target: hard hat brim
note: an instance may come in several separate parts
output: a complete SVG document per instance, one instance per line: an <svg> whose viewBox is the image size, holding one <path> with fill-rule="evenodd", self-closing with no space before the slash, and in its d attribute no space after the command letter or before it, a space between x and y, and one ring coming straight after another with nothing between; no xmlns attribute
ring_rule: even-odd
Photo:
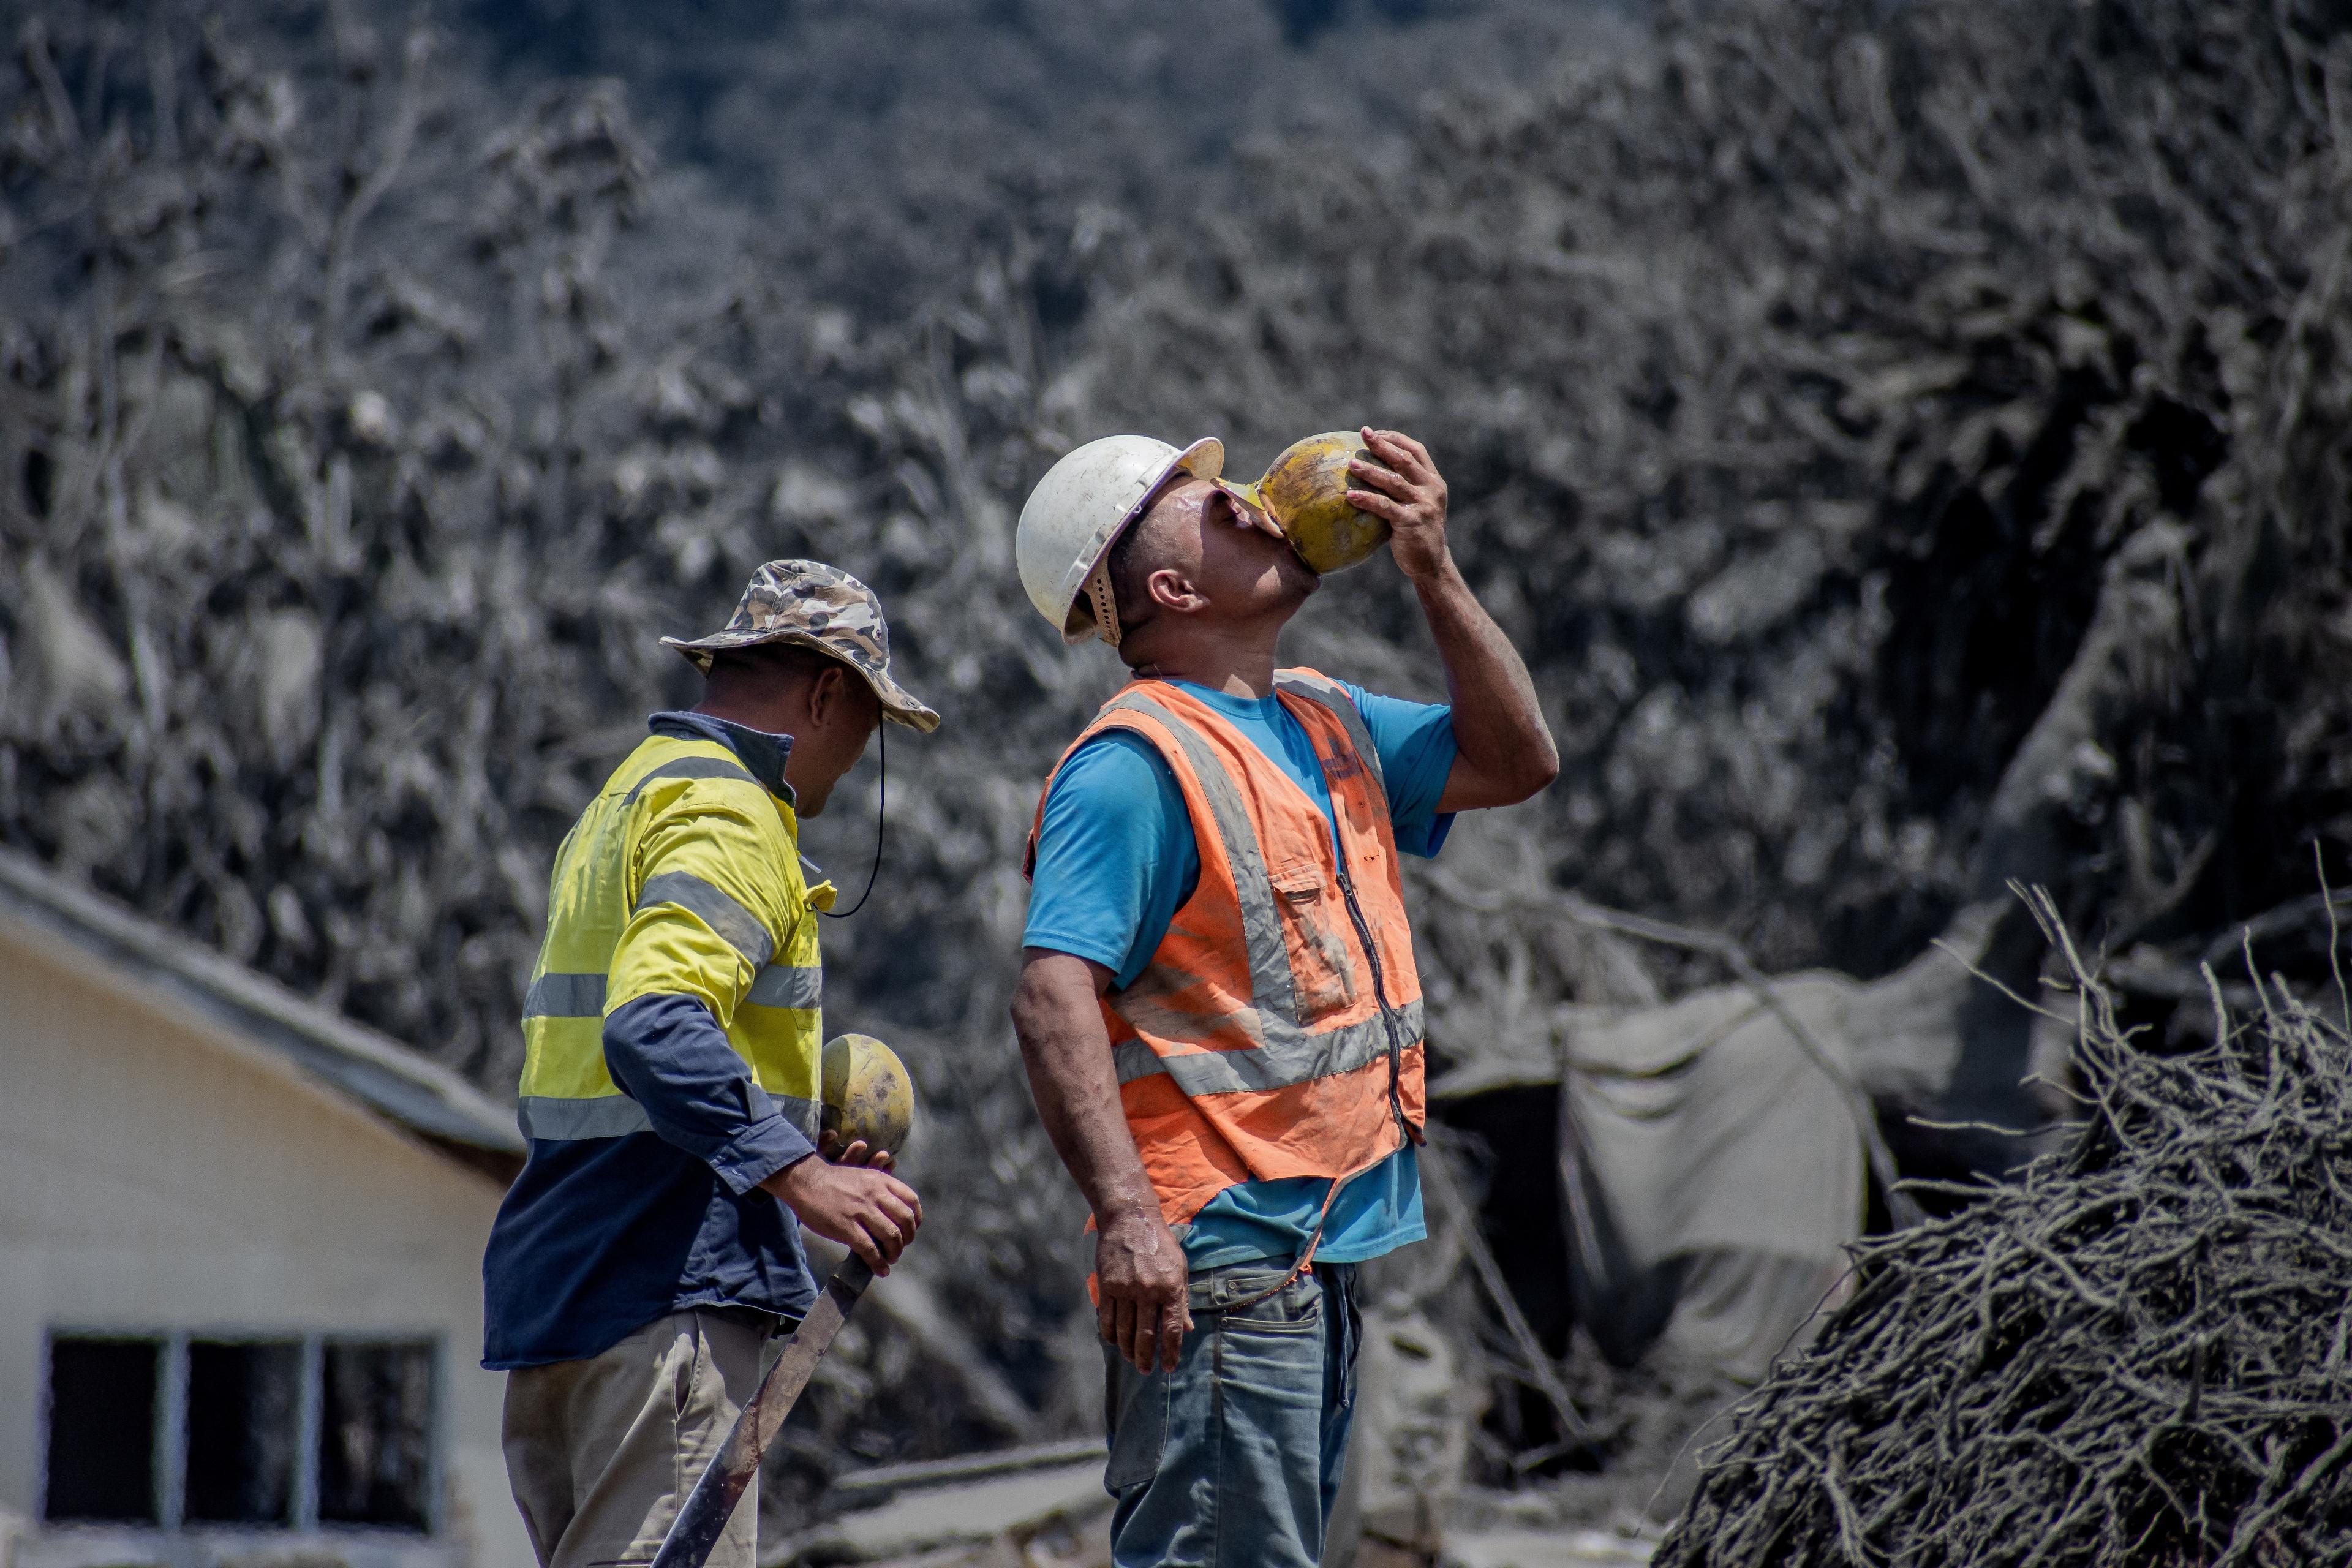
<svg viewBox="0 0 2352 1568"><path fill-rule="evenodd" d="M1149 479L1136 502L1106 533L1101 543L1074 578L1080 589L1101 565L1120 536L1150 508L1172 476L1180 474L1213 482L1220 481L1225 453L1221 439L1213 437L1200 438L1172 454L1165 465ZM1098 632L1080 591L1074 594L1063 625L1064 642L1074 646L1095 638Z"/></svg>
<svg viewBox="0 0 2352 1568"><path fill-rule="evenodd" d="M1286 544L1291 542L1279 523L1275 521L1256 484L1238 485L1220 478L1212 482L1234 502L1245 525Z"/></svg>

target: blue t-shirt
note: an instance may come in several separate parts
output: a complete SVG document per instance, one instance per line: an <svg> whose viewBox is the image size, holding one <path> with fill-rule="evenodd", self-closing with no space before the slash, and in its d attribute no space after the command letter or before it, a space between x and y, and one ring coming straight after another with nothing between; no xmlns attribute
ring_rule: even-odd
<svg viewBox="0 0 2352 1568"><path fill-rule="evenodd" d="M1201 862L1191 818L1173 774L1152 743L1131 731L1111 731L1088 742L1070 758L1055 780L1041 823L1024 946L1065 952L1105 965L1123 987L1139 976L1198 882ZM1347 684L1378 753L1401 852L1431 858L1440 849L1454 819L1436 811L1457 752L1449 708L1376 696ZM1255 1260L1292 1261L1305 1246L1323 1206L1328 1183L1311 1177L1245 1183L1228 1188L1202 1208L1183 1237L1190 1268L1202 1269ZM1416 1151L1410 1145L1355 1180L1333 1201L1316 1257L1335 1264L1364 1261L1425 1236ZM1328 786L1307 732L1274 696L1240 699L1190 682L1174 682L1234 724L1332 818Z"/></svg>

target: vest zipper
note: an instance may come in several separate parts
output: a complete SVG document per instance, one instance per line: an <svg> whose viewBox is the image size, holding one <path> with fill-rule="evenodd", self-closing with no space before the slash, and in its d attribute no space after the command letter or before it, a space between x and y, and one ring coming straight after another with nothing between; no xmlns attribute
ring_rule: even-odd
<svg viewBox="0 0 2352 1568"><path fill-rule="evenodd" d="M1338 879L1343 899L1368 960L1375 995L1388 1040L1389 1095L1391 1110L1402 1135L1409 1145L1425 1142L1414 1130L1402 1110L1401 1097L1401 1026L1385 992L1384 968L1367 920L1362 911L1348 868L1346 847L1343 841L1338 845Z"/></svg>
<svg viewBox="0 0 2352 1568"><path fill-rule="evenodd" d="M1384 970L1368 922L1362 911L1347 865L1345 847L1335 833L1339 885L1370 968L1376 1003L1380 1009L1389 1044L1389 1098L1392 1114L1407 1146L1422 1144L1426 1141L1416 1132L1402 1111L1401 1097L1401 1026L1385 992ZM1226 1309L1234 1312L1258 1304L1284 1289L1310 1268L1331 1209L1343 1186L1381 1162L1377 1161L1332 1180L1307 1247L1284 1278L1272 1287Z"/></svg>

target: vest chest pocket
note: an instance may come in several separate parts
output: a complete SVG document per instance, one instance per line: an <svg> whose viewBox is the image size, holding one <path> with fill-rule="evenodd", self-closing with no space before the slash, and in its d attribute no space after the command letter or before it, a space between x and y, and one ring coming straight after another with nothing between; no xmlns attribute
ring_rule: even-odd
<svg viewBox="0 0 2352 1568"><path fill-rule="evenodd" d="M1320 867L1311 860L1294 860L1269 869L1268 878L1276 894L1288 904L1318 898L1327 881Z"/></svg>
<svg viewBox="0 0 2352 1568"><path fill-rule="evenodd" d="M1353 1000L1356 961L1348 941L1346 915L1332 881L1320 865L1311 859L1297 859L1269 868L1268 875L1294 977L1300 1022L1307 1022L1322 1014L1346 1006Z"/></svg>

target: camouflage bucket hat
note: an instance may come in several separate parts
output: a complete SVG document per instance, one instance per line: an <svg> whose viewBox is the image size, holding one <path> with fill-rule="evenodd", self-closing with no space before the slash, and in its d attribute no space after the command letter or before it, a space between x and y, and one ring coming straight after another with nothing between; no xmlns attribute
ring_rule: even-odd
<svg viewBox="0 0 2352 1568"><path fill-rule="evenodd" d="M774 642L798 643L838 659L860 673L875 690L887 718L923 733L937 730L940 716L897 683L889 674L888 629L877 597L864 583L837 568L807 560L779 560L758 567L725 630L698 639L661 638L663 645L677 649L707 674L716 652Z"/></svg>

